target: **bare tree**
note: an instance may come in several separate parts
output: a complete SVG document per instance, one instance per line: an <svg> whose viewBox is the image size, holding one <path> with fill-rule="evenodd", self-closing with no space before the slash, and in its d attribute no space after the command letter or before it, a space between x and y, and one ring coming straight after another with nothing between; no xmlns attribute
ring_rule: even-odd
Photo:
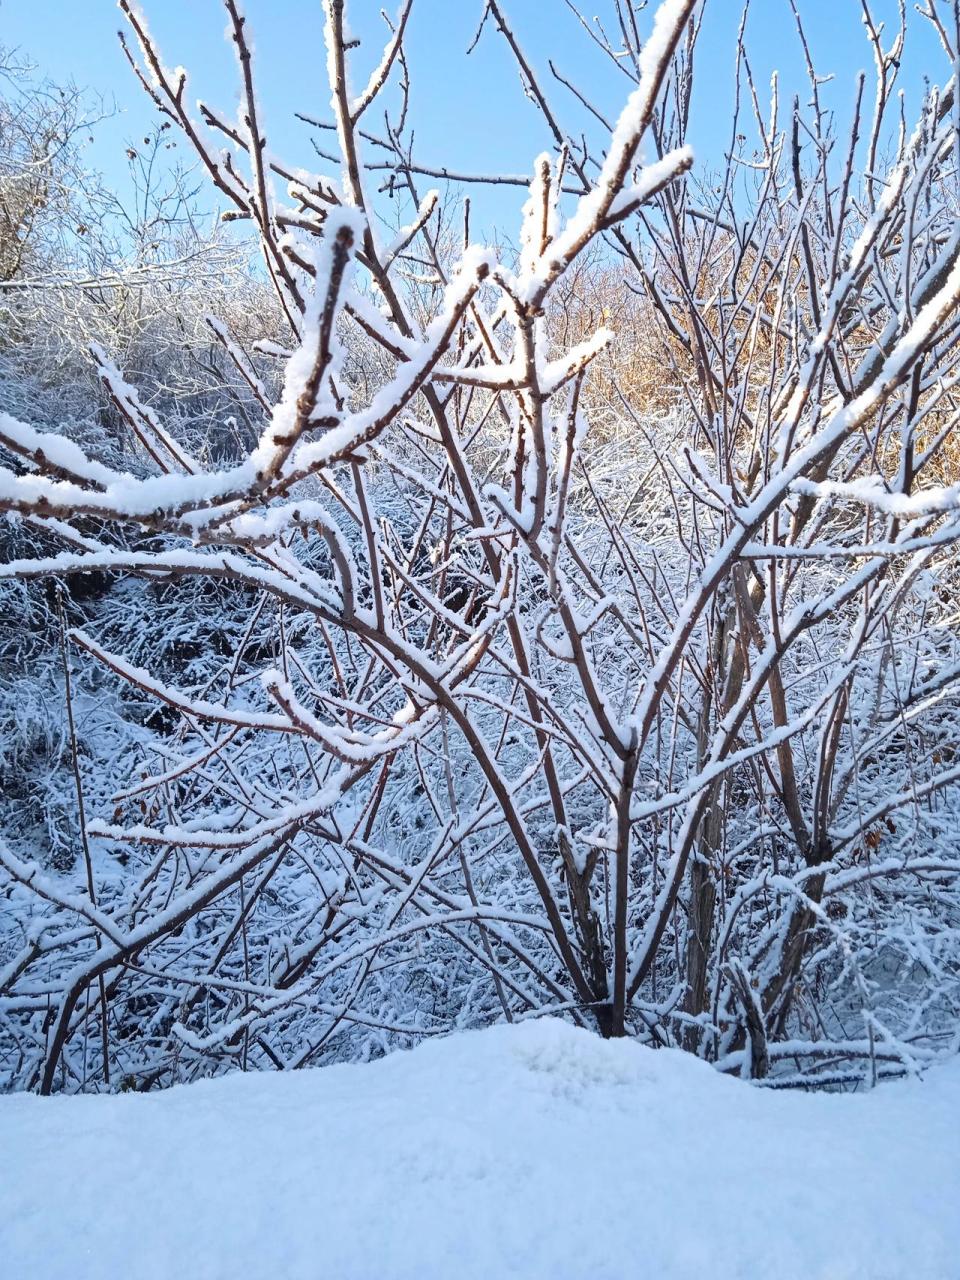
<svg viewBox="0 0 960 1280"><path fill-rule="evenodd" d="M728 169L713 197L690 181L687 130L700 5L664 0L643 41L634 7L616 0L617 43L596 35L633 87L595 153L569 136L497 0L483 17L512 50L554 148L534 162L516 259L468 243L453 251L436 192L421 192L407 118L406 3L358 96L342 0L325 0L326 32L337 178L287 167L268 148L244 16L225 0L244 93L239 125L189 101L186 73L168 71L137 10L120 0L139 51L128 56L160 113L188 139L232 217L252 227L289 336L251 352L220 319L211 328L259 407L258 441L235 465L200 460L102 352L96 368L153 470L137 477L109 467L65 437L0 417L0 440L22 465L0 470L0 506L65 541L66 551L4 564L5 577L120 572L183 591L193 578L217 585L245 621L235 647L201 686L178 683L79 629L70 643L174 714L168 741L115 794L115 813L83 826L102 856L126 847L124 874L69 887L0 844L0 865L26 922L0 978L9 1059L21 1084L73 1088L113 1069L152 1082L230 1062L291 1067L313 1061L346 1034L370 1047L449 1028L463 1009L476 1019L561 1011L605 1033L681 1043L744 1075L834 1082L914 1068L957 1035L956 810L960 769L942 742L960 662L946 619L954 602L958 496L941 466L954 426L960 267L955 216L957 109L953 87L930 94L914 132L888 130L895 56L874 26L878 91L871 124L858 91L845 161L838 164L811 65L812 115L758 117L760 150L749 159L734 130ZM642 317L655 316L677 411L654 417L607 357L610 331L565 332L571 280L591 253L629 273ZM411 221L385 245L375 195L384 178L409 198ZM366 122L392 76L400 92L379 133ZM749 108L758 104L740 34L738 66ZM259 360L283 362L280 394L271 394Z"/></svg>

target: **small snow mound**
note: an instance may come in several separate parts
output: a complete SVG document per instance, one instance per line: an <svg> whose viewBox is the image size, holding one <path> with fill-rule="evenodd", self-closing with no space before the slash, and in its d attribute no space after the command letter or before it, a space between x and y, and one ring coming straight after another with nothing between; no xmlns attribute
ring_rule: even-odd
<svg viewBox="0 0 960 1280"><path fill-rule="evenodd" d="M596 1088L654 1085L657 1080L652 1051L629 1040L604 1040L591 1033L573 1027L557 1019L544 1019L518 1026L510 1042L513 1055L530 1071L553 1077L569 1096Z"/></svg>
<svg viewBox="0 0 960 1280"><path fill-rule="evenodd" d="M608 1040L552 1019L454 1034L374 1063L276 1075L240 1075L144 1096L0 1097L0 1276L5 1280L170 1280L503 1280L769 1280L960 1280L960 1143L960 1065L856 1097L782 1095L726 1079L686 1054Z"/></svg>

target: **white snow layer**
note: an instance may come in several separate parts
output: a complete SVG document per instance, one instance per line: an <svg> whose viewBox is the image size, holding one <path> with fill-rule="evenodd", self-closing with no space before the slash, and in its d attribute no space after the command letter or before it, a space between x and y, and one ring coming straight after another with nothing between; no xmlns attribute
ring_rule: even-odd
<svg viewBox="0 0 960 1280"><path fill-rule="evenodd" d="M769 1092L723 1077L688 1055L611 1042L551 1020L458 1034L379 1061L283 1075L239 1074L152 1095L0 1098L0 1272L5 1280L170 1280L401 1280L504 1280L644 1280L860 1280L957 1280L960 1268L960 1064L939 1068L924 1080L891 1084L857 1095L804 1095Z"/></svg>

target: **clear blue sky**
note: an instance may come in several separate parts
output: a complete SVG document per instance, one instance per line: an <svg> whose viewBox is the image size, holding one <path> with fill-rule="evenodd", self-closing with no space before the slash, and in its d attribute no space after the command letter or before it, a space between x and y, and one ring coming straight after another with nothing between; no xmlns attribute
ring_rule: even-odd
<svg viewBox="0 0 960 1280"><path fill-rule="evenodd" d="M533 106L524 99L512 61L491 27L469 59L464 56L482 10L483 0L415 0L408 42L414 90L417 159L472 171L530 172L531 160L550 142ZM89 160L120 186L124 181L124 143L142 137L155 115L121 56L116 35L122 19L112 0L0 0L0 43L18 48L54 81L72 80L116 101L119 115L100 129ZM261 100L270 147L290 163L321 169L309 148L309 131L293 119L293 111L328 115L320 0L246 0L245 8L255 40ZM608 115L614 116L630 85L593 49L563 0L506 0L506 9L526 51L551 87L555 104L571 126L583 118L582 108L550 76L547 59L582 86ZM143 0L143 6L168 66L183 65L192 73L191 98L201 97L233 118L238 100L236 65L224 35L226 17L219 0ZM706 0L706 22L699 52L698 85L692 139L700 163L718 163L729 140L728 109L731 98L734 44L741 0ZM871 56L862 30L860 0L798 0L821 74L836 76L823 93L841 116L849 109L856 71L871 68ZM754 73L762 89L775 68L781 72L784 109L794 92L808 93L787 0L754 0L748 28ZM944 61L925 23L914 15L901 81L911 109L916 107L926 72L945 79ZM362 39L358 80L379 56L382 40L381 0L353 0L348 9L352 31ZM512 233L518 197L495 193L479 201L479 222L500 221ZM878 17L895 18L896 0L873 0ZM604 12L603 0L586 0L585 13ZM640 16L649 29L649 13Z"/></svg>

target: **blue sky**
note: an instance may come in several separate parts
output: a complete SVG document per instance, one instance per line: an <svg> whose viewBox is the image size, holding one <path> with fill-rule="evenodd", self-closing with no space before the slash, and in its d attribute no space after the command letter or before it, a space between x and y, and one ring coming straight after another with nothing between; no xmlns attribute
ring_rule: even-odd
<svg viewBox="0 0 960 1280"><path fill-rule="evenodd" d="M469 59L464 56L482 10L482 0L415 0L408 44L414 86L413 109L419 160L477 172L494 170L525 173L549 140L533 106L524 99L512 61L492 28ZM112 0L0 0L0 40L27 55L46 76L87 86L117 103L118 115L99 129L89 160L120 188L125 181L124 144L143 136L155 116L121 56L116 35L122 19ZM320 0L246 0L245 10L254 35L261 100L270 147L290 163L322 168L309 149L310 131L292 119L294 110L327 115ZM526 51L552 89L555 106L571 126L582 120L583 110L549 74L548 59L586 90L608 115L614 116L630 84L594 50L563 0L506 0L506 9ZM185 65L192 75L192 98L201 97L233 117L238 100L236 65L224 36L225 16L219 0L143 0L143 7L168 65ZM707 0L705 27L698 53L698 82L692 137L700 166L719 163L728 141L734 45L741 0ZM823 91L842 119L850 108L856 71L870 68L871 55L862 31L860 0L798 0L820 73L836 77ZM754 73L762 88L775 68L780 72L784 108L794 92L809 96L787 0L753 0L748 32ZM909 107L916 108L925 74L945 79L944 60L925 23L915 17L901 75ZM358 80L379 56L382 39L381 0L354 0L348 9L352 30L362 39ZM512 232L518 197L501 192L475 198L481 228L496 221ZM874 0L877 17L894 18L896 0ZM585 12L603 11L603 0L588 0ZM649 28L649 12L639 20Z"/></svg>

